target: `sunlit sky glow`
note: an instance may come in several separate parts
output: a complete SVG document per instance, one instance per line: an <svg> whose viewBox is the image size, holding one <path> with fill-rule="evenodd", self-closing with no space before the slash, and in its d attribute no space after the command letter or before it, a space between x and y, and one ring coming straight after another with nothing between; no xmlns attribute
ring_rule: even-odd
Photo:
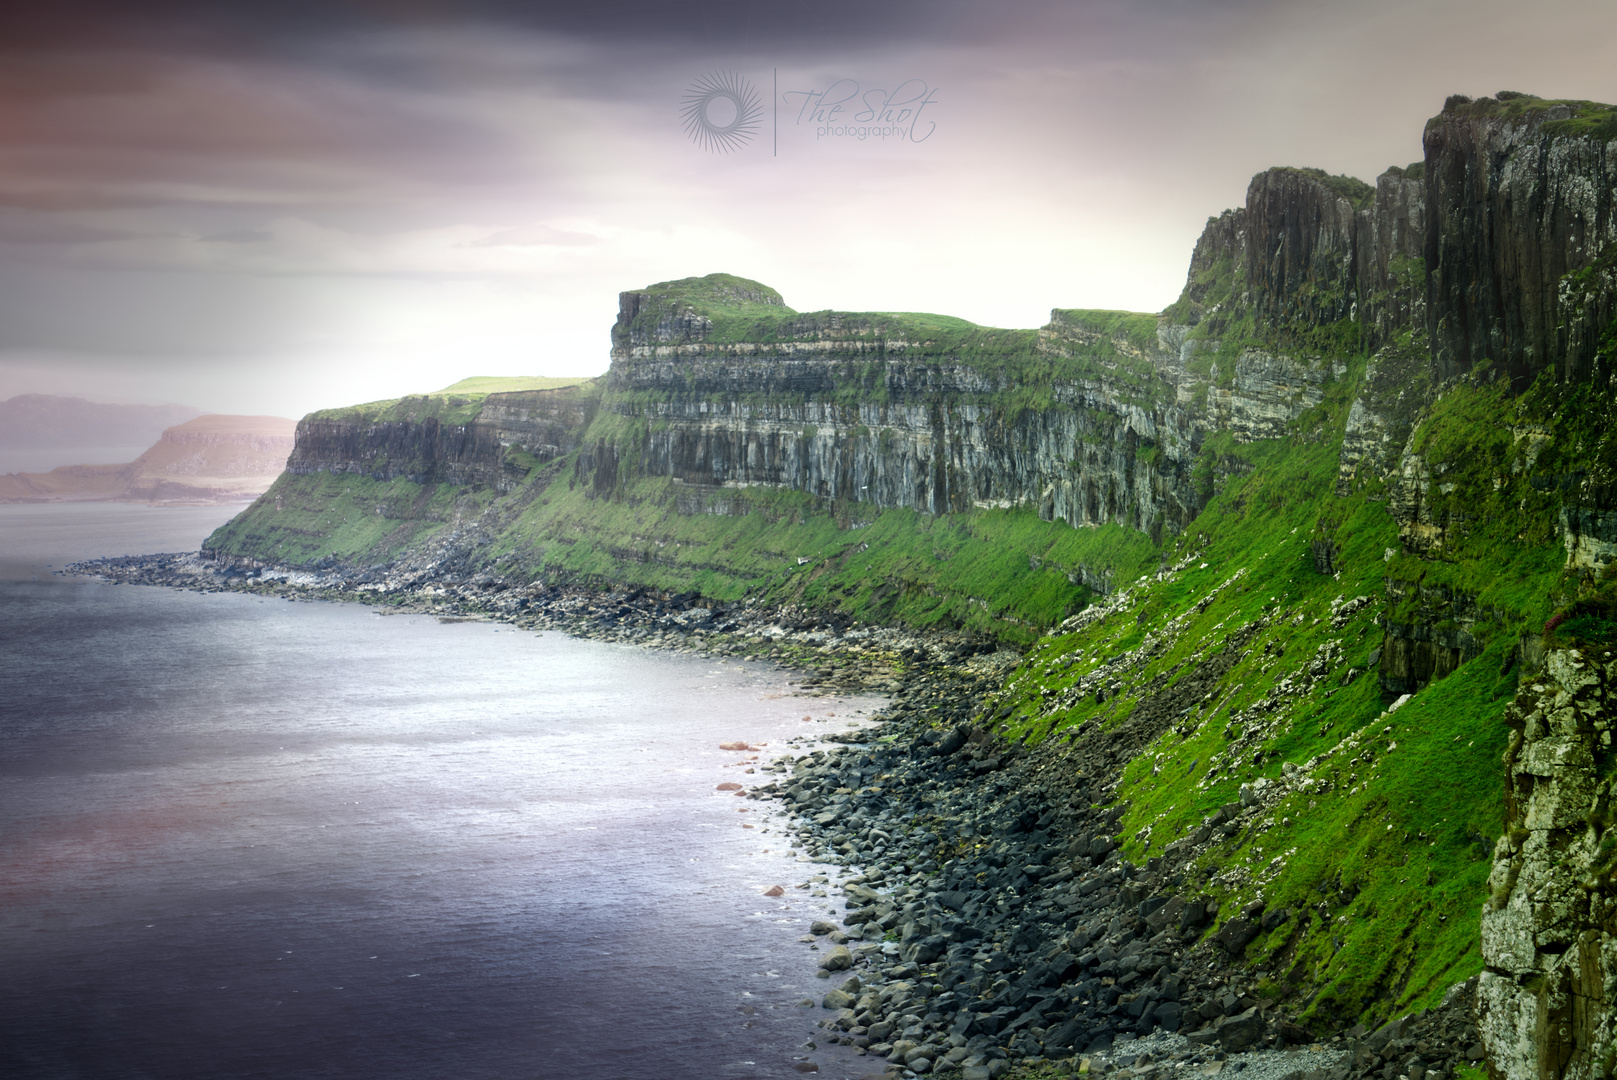
<svg viewBox="0 0 1617 1080"><path fill-rule="evenodd" d="M1617 101L1617 28L1609 1L1290 3L1251 0L765 5L734 3L532 5L373 1L359 4L140 4L139 14L72 3L0 18L0 398L26 392L69 393L106 401L179 401L216 411L283 414L431 389L473 374L594 374L603 371L619 290L722 270L774 285L796 309L934 310L1000 326L1040 326L1053 306L1159 310L1179 294L1191 247L1207 217L1242 201L1249 177L1272 164L1310 165L1371 179L1387 166L1420 159L1420 128L1448 94L1518 91ZM868 91L926 84L925 140L826 138L775 93L828 88L843 78ZM735 72L760 91L760 130L734 153L711 153L682 132L678 115L687 88L710 72Z"/></svg>

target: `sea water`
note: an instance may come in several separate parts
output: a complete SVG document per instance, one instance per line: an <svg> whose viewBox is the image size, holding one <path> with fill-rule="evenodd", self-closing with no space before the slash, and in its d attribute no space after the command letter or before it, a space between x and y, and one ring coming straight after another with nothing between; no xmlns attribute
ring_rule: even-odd
<svg viewBox="0 0 1617 1080"><path fill-rule="evenodd" d="M49 567L87 556L192 549L231 509L74 505L0 507L0 1076L110 1078L725 1078L864 1075L882 1064L816 1040L824 982L801 935L834 905L794 850L769 805L720 790L796 738L837 728L877 701L796 697L785 673L762 665L671 654L417 615L384 616L366 606L114 585L52 574ZM736 739L767 747L757 755L718 749Z"/></svg>

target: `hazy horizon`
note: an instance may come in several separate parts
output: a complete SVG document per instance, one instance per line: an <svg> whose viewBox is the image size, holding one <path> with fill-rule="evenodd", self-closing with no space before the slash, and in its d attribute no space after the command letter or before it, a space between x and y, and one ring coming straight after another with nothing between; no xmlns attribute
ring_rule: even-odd
<svg viewBox="0 0 1617 1080"><path fill-rule="evenodd" d="M1440 0L1408 4L1217 2L824 5L786 9L737 4L528 7L504 3L198 4L178 1L128 10L89 2L0 15L0 397L37 391L111 402L182 402L210 412L299 416L317 408L432 390L472 375L596 375L604 370L618 291L722 270L768 283L795 309L934 311L993 326L1041 326L1054 306L1158 311L1179 295L1193 245L1207 218L1242 203L1249 178L1272 165L1312 166L1365 178L1421 158L1421 126L1450 93L1617 99L1616 30L1598 2L1561 0L1524 21L1518 6ZM723 153L683 129L681 110L714 78L758 104L757 125Z"/></svg>

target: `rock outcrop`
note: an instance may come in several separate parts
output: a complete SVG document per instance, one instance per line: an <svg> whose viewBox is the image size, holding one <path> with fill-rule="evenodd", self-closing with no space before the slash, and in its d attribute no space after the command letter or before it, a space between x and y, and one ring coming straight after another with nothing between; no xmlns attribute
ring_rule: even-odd
<svg viewBox="0 0 1617 1080"><path fill-rule="evenodd" d="M1590 378L1602 337L1617 311L1617 124L1597 118L1610 108L1583 102L1545 103L1524 95L1500 95L1502 99L1451 97L1440 115L1429 122L1425 134L1428 228L1424 252L1430 277L1428 315L1433 357L1439 379L1467 372L1490 360L1499 364L1516 389L1523 389L1546 368L1564 381Z"/></svg>
<svg viewBox="0 0 1617 1080"><path fill-rule="evenodd" d="M1617 661L1611 648L1584 647L1550 650L1541 673L1528 680L1506 718L1514 730L1506 756L1507 829L1496 845L1488 899L1482 915L1482 949L1486 966L1478 990L1478 1012L1483 1041L1496 1075L1507 1080L1595 1080L1610 1075L1617 1060L1617 882L1613 881L1617 832L1612 831L1612 728L1617 719Z"/></svg>
<svg viewBox="0 0 1617 1080"><path fill-rule="evenodd" d="M1086 379L1052 389L1050 401L1041 408L1018 407L1014 374L997 372L931 342L812 331L813 337L771 344L675 345L616 350L604 407L624 417L648 421L642 441L618 449L645 473L707 486L775 485L825 497L939 513L1018 505L1035 506L1044 518L1083 526L1115 521L1156 535L1177 533L1199 509L1190 472L1198 434L1168 380L1154 373L1144 391L1102 368ZM1099 337L1061 323L1058 314L1039 336L1024 332L1004 346L1023 359L1094 347ZM1109 353L1131 349L1129 342L1108 336L1102 348Z"/></svg>
<svg viewBox="0 0 1617 1080"><path fill-rule="evenodd" d="M651 293L624 293L603 409L643 423L630 442L619 440L614 461L630 460L641 473L714 487L767 484L823 497L942 513L989 507L1032 506L1044 518L1082 527L1114 522L1158 537L1181 533L1211 492L1194 481L1198 454L1208 434L1224 430L1241 443L1283 435L1296 416L1321 401L1325 386L1347 369L1309 358L1250 348L1198 375L1181 327L1147 316L1057 310L1037 333L971 328L929 336L925 327L884 324L879 317L835 312L785 318L746 341L722 342L688 331L666 344L637 344L653 334L639 328ZM1048 381L1037 396L1027 393L1030 378Z"/></svg>
<svg viewBox="0 0 1617 1080"><path fill-rule="evenodd" d="M296 446L285 466L293 476L321 473L353 474L383 481L405 478L417 484L477 485L507 492L525 478L533 464L555 459L576 449L595 408L591 380L582 380L580 386L475 395L423 395L385 404L385 408L338 409L311 414L297 424Z"/></svg>
<svg viewBox="0 0 1617 1080"><path fill-rule="evenodd" d="M1216 336L1236 327L1248 316L1282 332L1279 341L1296 340L1298 333L1347 320L1360 324L1372 350L1414 322L1423 308L1424 278L1419 266L1425 240L1424 194L1419 180L1401 167L1387 170L1373 186L1346 176L1329 176L1317 169L1273 168L1252 178L1244 206L1210 219L1193 252L1185 291L1169 313L1193 326L1207 322Z"/></svg>

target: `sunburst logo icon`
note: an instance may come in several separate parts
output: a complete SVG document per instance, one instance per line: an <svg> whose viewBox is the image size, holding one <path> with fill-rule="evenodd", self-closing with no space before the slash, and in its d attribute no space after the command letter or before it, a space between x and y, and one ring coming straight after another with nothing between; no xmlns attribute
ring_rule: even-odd
<svg viewBox="0 0 1617 1080"><path fill-rule="evenodd" d="M760 127L761 101L758 91L745 79L733 72L712 72L697 80L687 89L680 112L683 129L694 142L713 153L730 153L739 149L752 139Z"/></svg>

